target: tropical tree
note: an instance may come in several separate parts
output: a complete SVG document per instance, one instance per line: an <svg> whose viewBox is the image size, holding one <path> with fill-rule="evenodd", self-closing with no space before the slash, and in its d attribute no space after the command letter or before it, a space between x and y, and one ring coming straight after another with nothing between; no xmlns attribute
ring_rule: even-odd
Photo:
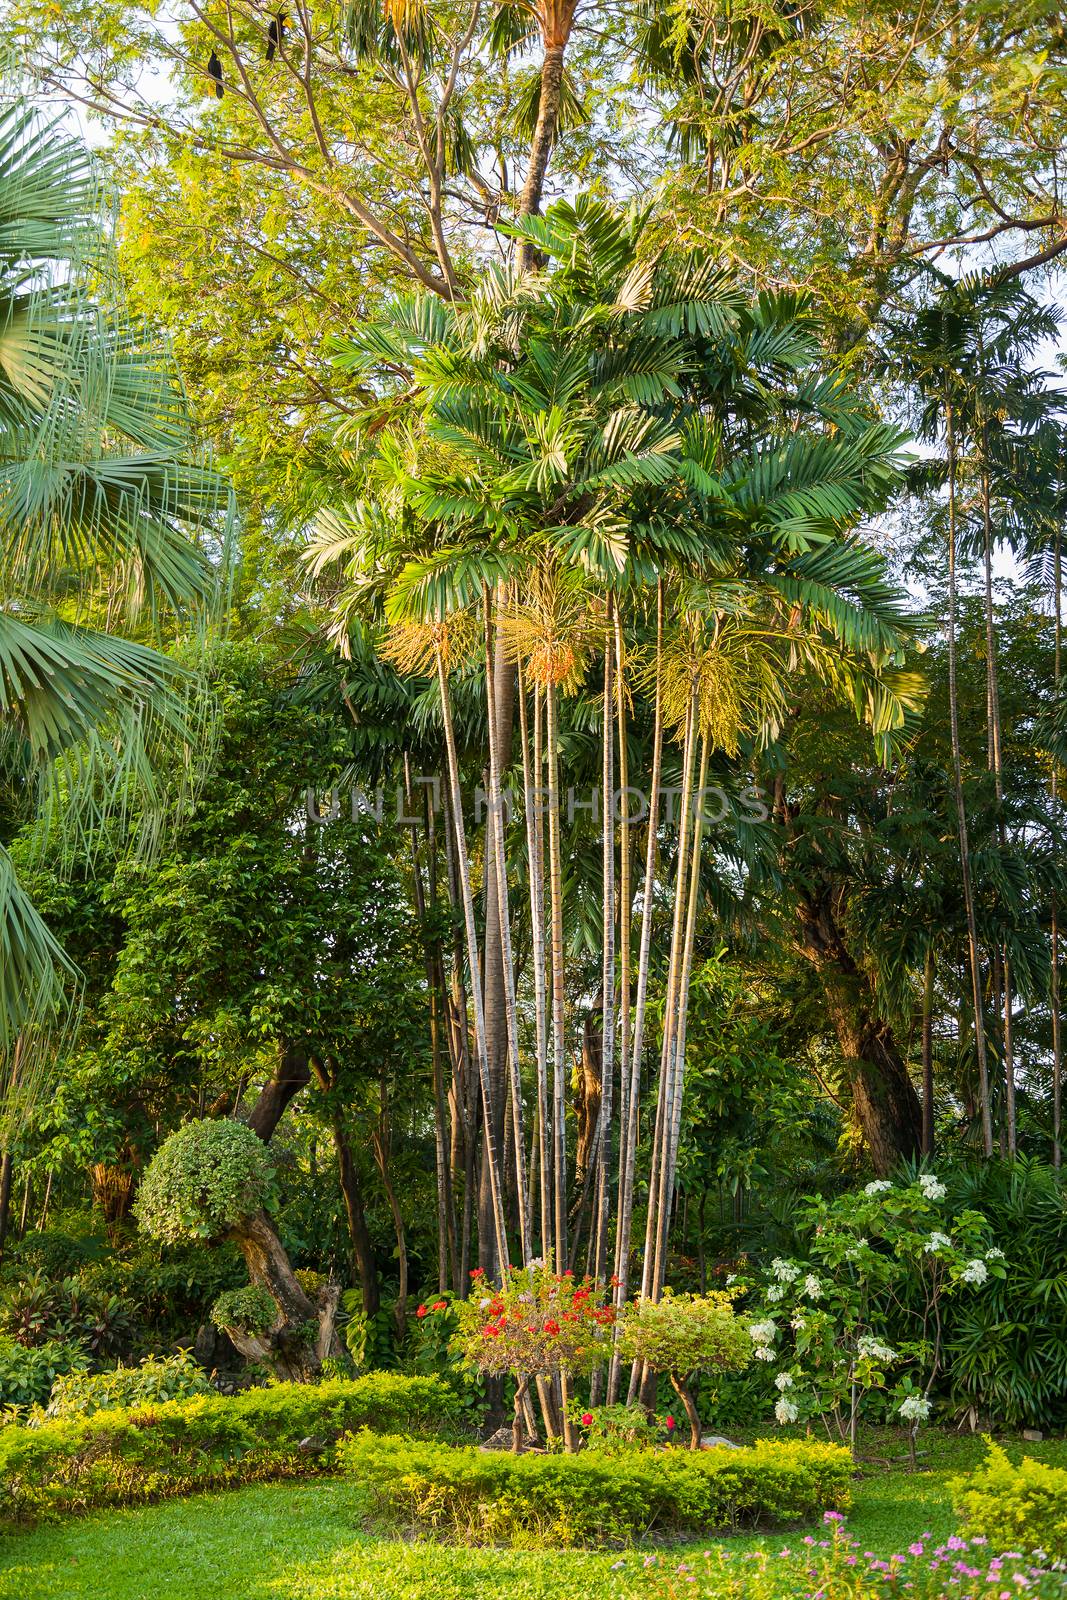
<svg viewBox="0 0 1067 1600"><path fill-rule="evenodd" d="M102 806L128 804L134 787L152 801L151 752L155 742L185 738L191 726L179 668L142 642L88 625L85 614L137 620L141 629L163 610L180 611L209 597L215 582L211 555L228 499L219 477L196 461L184 399L172 375L116 310L112 254L103 198L85 149L17 104L0 115L0 729L25 779L63 797L68 816L99 817ZM75 974L16 880L8 854L0 846L0 1049L8 1058L7 1089L29 1088L20 1039L63 1015Z"/></svg>
<svg viewBox="0 0 1067 1600"><path fill-rule="evenodd" d="M508 1262L506 1191L524 1260L532 1242L511 899L501 789L506 770L493 724L501 654L519 668L524 790L545 795L525 818L531 927L536 929L535 1039L542 1236L560 1263L573 1259L564 1098L567 1023L561 710L600 661L600 780L611 788L628 755L627 702L647 695L656 706L653 788L668 739L680 743L679 816L666 879L659 864L660 817L649 819L642 932L632 1013L629 906L624 951L615 957L620 882L631 885L635 827L625 822L622 870L607 794L602 796L600 1104L590 1171L590 1262L602 1274L609 1254L609 1197L617 1190L620 1218L631 1216L653 915L669 907L669 956L646 1232L644 1291L655 1299L663 1286L684 1089L686 1019L707 824L702 796L713 752L743 766L755 743L774 736L797 673L810 674L844 696L887 745L921 692L900 658L913 626L880 561L851 530L893 490L897 438L822 359L818 324L802 297L785 294L749 302L729 274L706 257L657 255L644 217L583 198L516 227L554 267L543 274L496 270L462 306L415 296L339 348L338 361L374 391L349 439L363 446L363 496L326 517L311 557L316 572L341 564L335 634L343 648L356 613L383 628L383 650L406 670L436 677L447 755L497 1260ZM495 1082L487 1043L488 963L480 948L451 698L457 674L476 670L486 691L488 802L485 855L495 868L495 908L503 928L507 1078ZM625 1297L631 1249L616 1229L618 1297ZM621 1014L628 1018L619 1095L612 1093ZM657 642L642 664L627 657L651 622ZM544 876L537 812L547 819ZM620 1110L617 1168L610 1129Z"/></svg>

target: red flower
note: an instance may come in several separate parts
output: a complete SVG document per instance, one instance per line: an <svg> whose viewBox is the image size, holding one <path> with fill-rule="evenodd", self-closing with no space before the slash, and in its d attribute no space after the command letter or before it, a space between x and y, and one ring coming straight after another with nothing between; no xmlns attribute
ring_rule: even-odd
<svg viewBox="0 0 1067 1600"><path fill-rule="evenodd" d="M485 1269L479 1268L471 1269L470 1274L471 1279L474 1280L481 1278L485 1276Z"/></svg>
<svg viewBox="0 0 1067 1600"><path fill-rule="evenodd" d="M673 1416L669 1414L666 1418L666 1425L669 1430L673 1430L675 1426L675 1420Z"/></svg>
<svg viewBox="0 0 1067 1600"><path fill-rule="evenodd" d="M416 1315L418 1319L424 1318L428 1313L428 1307L424 1304L420 1304L417 1310Z"/></svg>
<svg viewBox="0 0 1067 1600"><path fill-rule="evenodd" d="M432 1305L432 1310L436 1312L448 1309L447 1308L447 1302L443 1300L439 1300Z"/></svg>
<svg viewBox="0 0 1067 1600"><path fill-rule="evenodd" d="M557 1336L560 1331L559 1323L552 1319L547 1319L543 1326L543 1331L552 1336Z"/></svg>
<svg viewBox="0 0 1067 1600"><path fill-rule="evenodd" d="M500 1329L496 1326L492 1324L488 1324L483 1330L483 1336L488 1337L498 1337L500 1333Z"/></svg>
<svg viewBox="0 0 1067 1600"><path fill-rule="evenodd" d="M592 1425L594 1419L591 1413L586 1412L581 1415L581 1422L584 1427L588 1427Z"/></svg>
<svg viewBox="0 0 1067 1600"><path fill-rule="evenodd" d="M564 1279L571 1279L575 1276L573 1270L566 1270L562 1275Z"/></svg>

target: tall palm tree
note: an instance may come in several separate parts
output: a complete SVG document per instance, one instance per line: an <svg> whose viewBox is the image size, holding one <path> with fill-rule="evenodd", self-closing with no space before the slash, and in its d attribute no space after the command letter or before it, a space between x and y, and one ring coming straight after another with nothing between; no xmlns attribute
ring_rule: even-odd
<svg viewBox="0 0 1067 1600"><path fill-rule="evenodd" d="M661 1288L684 1084L687 991L698 915L703 817L693 787L710 753L772 734L797 672L811 673L848 698L883 741L901 726L918 686L899 661L913 624L877 557L854 535L859 519L883 505L896 480L896 433L876 420L840 376L826 367L812 311L797 295L766 296L751 305L731 276L705 257L656 255L643 216L581 197L513 229L553 265L546 272L493 271L464 305L409 297L337 352L374 395L362 418L364 501L333 514L311 554L314 565L344 564L337 629L371 595L393 633L477 625L486 721L493 716L498 631L533 703L535 735L543 704L548 823L543 884L536 830L526 818L533 901L549 908L535 988L538 1120L551 1171L541 1182L542 1234L552 1186L552 1238L558 1261L568 1260L568 1191L564 1088L567 1074L568 990L561 771L566 703L599 663L605 692L596 712L602 781L612 782L625 637L656 593L658 643L650 696L658 706L655 750L670 729L682 734L685 779L674 851L672 982L662 1045L651 1270ZM637 1085L646 1019L652 920L660 895L656 816L652 819L626 1094L605 1084L594 1143L592 1261L607 1263L614 1140L619 1144L621 1206L631 1210L637 1145ZM618 916L617 842L609 825L601 837L603 1072L613 1071L619 961L607 960ZM506 882L505 832L494 819L486 832L485 854ZM511 1094L522 1093L515 1029L508 1020ZM521 1141L513 1137L513 1185L526 1209ZM523 741L526 791L540 786L540 763ZM472 935L467 950L473 998L481 956ZM667 625L666 591L677 597L680 621ZM517 916L521 902L498 892L498 909ZM491 788L504 776L489 739ZM628 971L617 1011L631 1017ZM450 678L437 664L443 715ZM625 1107L615 1132L603 1123Z"/></svg>
<svg viewBox="0 0 1067 1600"><path fill-rule="evenodd" d="M208 553L186 530L217 538L228 498L217 475L196 463L183 396L163 363L124 325L115 305L114 266L103 201L86 150L21 104L0 113L0 732L30 778L45 787L60 762L68 805L74 787L98 817L100 804L129 802L132 785L151 795L152 740L188 733L177 666L141 642L88 626L81 618L103 599L109 618L153 614L204 600L215 583ZM8 856L0 847L0 1052L6 1054L25 1031L61 1019L69 997L72 970L19 885Z"/></svg>

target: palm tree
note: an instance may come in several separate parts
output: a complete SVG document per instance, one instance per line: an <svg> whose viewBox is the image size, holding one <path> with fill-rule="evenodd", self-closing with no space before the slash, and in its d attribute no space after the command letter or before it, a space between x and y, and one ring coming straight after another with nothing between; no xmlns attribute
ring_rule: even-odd
<svg viewBox="0 0 1067 1600"><path fill-rule="evenodd" d="M913 627L878 558L854 536L858 519L883 505L896 479L896 433L878 422L824 360L812 312L797 295L767 296L750 305L729 274L704 257L660 257L649 247L645 217L581 197L513 229L555 265L543 274L496 269L464 305L417 297L402 300L337 354L375 393L362 418L365 501L334 513L311 555L316 566L344 563L337 629L343 636L351 610L373 597L395 638L460 626L479 629L485 726L494 714L498 638L534 708L521 705L525 791L539 787L541 707L548 809L544 873L536 820L526 817L532 925L548 897L547 936L530 937L543 965L534 982L542 1225L561 1263L569 1259L565 1096L568 1020L565 855L560 793L567 704L599 664L605 692L596 712L602 783L621 770L626 632L643 625L646 595L655 591L658 641L648 688L657 707L652 770L658 786L663 736L681 734L684 772L674 868L669 998L661 1055L650 1271L661 1288L684 1087L687 994L701 895L702 810L693 787L711 755L772 734L797 673L810 673L847 697L883 741L899 728L919 689L898 659ZM612 946L618 911L617 843L609 816L601 838L602 1119L594 1135L596 1203L589 1258L607 1267L614 1138L619 1144L619 1207L630 1220L637 1149L639 1080L656 904L659 817L650 817L635 1006L626 955L624 995ZM503 825L491 817L484 848L497 873L497 911L517 917L521 904L500 891L509 874ZM460 863L476 1037L479 958L468 853ZM523 1141L511 1139L520 1224L526 1204ZM523 1089L513 1009L508 1021L511 1095ZM630 1064L624 1092L605 1082L616 1055ZM505 774L490 733L488 770L494 794ZM616 997L634 1031L616 1052ZM449 670L437 661L441 714L448 718ZM666 594L677 600L679 622L666 623ZM623 1112L616 1135L606 1120Z"/></svg>
<svg viewBox="0 0 1067 1600"><path fill-rule="evenodd" d="M98 819L105 804L129 805L134 787L153 800L150 757L153 741L189 736L178 667L142 643L88 626L81 619L102 598L109 618L179 609L204 599L215 585L212 564L187 529L216 538L227 498L218 476L195 462L183 396L164 366L122 322L114 307L111 243L90 159L81 146L17 103L0 114L0 733L44 794L58 786L68 807L81 799L80 821ZM9 856L0 847L0 1051L7 1055L17 1039L64 1017L74 974L16 879Z"/></svg>

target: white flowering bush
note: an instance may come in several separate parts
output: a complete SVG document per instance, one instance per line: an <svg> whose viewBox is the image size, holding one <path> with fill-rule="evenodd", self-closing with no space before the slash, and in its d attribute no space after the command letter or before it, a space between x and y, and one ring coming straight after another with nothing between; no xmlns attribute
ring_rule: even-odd
<svg viewBox="0 0 1067 1600"><path fill-rule="evenodd" d="M990 1278L1005 1276L1003 1251L989 1246L989 1225L979 1212L965 1211L953 1217L946 1215L946 1187L933 1173L923 1173L906 1185L882 1178L829 1203L818 1196L802 1210L799 1229L807 1244L804 1259L775 1257L756 1286L749 1330L754 1359L775 1366L775 1418L782 1426L819 1417L854 1447L858 1420L867 1397L880 1391L885 1408L913 1431L931 1415L930 1393L941 1366L939 1306L945 1296L980 1291ZM915 1336L906 1340L888 1337L889 1314L900 1311L905 1296Z"/></svg>

